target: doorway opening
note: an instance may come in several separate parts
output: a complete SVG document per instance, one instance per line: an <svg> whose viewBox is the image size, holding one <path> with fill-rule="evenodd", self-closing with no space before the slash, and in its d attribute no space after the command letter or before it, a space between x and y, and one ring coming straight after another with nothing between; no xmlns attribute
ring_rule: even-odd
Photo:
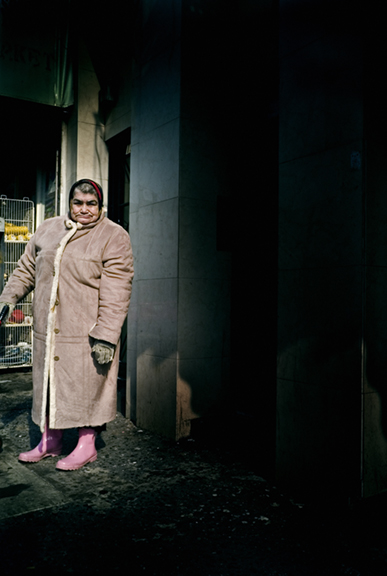
<svg viewBox="0 0 387 576"><path fill-rule="evenodd" d="M110 139L107 143L109 152L109 177L108 200L108 217L129 232L130 187L130 128ZM121 334L121 342L119 368L117 387L118 397L118 410L124 415L126 415L126 386L127 364L127 320L125 320Z"/></svg>

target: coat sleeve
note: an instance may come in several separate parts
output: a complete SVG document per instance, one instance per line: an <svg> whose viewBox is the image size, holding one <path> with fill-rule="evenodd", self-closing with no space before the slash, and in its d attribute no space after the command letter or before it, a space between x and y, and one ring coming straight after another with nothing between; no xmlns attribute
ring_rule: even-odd
<svg viewBox="0 0 387 576"><path fill-rule="evenodd" d="M0 301L12 303L14 305L35 288L35 241L33 236L30 241L27 243L25 251L18 262L14 271L10 277L3 291L0 296Z"/></svg>
<svg viewBox="0 0 387 576"><path fill-rule="evenodd" d="M106 341L115 345L118 343L121 333L121 329L127 315L131 294L133 275L133 255L129 236L123 228L118 226L107 242L103 254L103 266L100 283L99 294L99 305L97 321L88 334L94 339Z"/></svg>

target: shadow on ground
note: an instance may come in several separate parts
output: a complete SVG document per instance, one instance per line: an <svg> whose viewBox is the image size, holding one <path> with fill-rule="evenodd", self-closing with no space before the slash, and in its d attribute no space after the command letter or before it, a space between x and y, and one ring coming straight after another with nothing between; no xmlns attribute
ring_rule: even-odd
<svg viewBox="0 0 387 576"><path fill-rule="evenodd" d="M0 420L3 448L0 454L0 574L100 574L126 572L133 575L178 576L194 575L215 576L257 575L268 576L376 576L387 574L387 505L382 498L348 509L322 509L317 506L298 502L283 494L258 474L256 462L253 467L237 460L236 453L220 442L221 448L194 441L175 443L141 430L119 415L99 440L97 461L76 472L55 471L56 458L48 458L37 464L22 464L17 461L18 452L26 450L39 440L40 433L30 420L31 378L29 373L2 373L0 377ZM69 454L76 442L76 431L66 431L64 453Z"/></svg>

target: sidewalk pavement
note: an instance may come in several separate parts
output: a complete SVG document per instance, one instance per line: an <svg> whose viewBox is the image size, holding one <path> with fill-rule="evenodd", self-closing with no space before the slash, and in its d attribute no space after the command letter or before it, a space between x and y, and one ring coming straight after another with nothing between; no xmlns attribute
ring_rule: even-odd
<svg viewBox="0 0 387 576"><path fill-rule="evenodd" d="M40 438L39 430L31 421L31 372L2 372L0 376L0 434L4 440L0 455L0 574L82 574L129 573L134 576L142 574L160 576L250 576L379 576L387 574L387 549L386 504L380 499L375 506L359 507L354 510L331 510L323 512L283 494L263 478L245 462L238 462L236 453L188 441L176 443L137 428L120 414L97 440L98 460L77 471L65 472L55 470L56 458L47 458L37 464L24 464L17 461L18 453L36 445ZM63 454L68 454L77 442L77 431L65 431Z"/></svg>

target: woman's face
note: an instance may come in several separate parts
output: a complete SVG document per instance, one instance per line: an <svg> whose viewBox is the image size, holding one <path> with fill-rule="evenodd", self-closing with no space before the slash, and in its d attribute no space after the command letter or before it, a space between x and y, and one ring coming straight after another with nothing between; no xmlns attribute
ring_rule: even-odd
<svg viewBox="0 0 387 576"><path fill-rule="evenodd" d="M91 193L84 193L76 189L73 197L70 203L70 213L71 219L82 224L88 224L97 220L100 214L98 201L95 195Z"/></svg>

